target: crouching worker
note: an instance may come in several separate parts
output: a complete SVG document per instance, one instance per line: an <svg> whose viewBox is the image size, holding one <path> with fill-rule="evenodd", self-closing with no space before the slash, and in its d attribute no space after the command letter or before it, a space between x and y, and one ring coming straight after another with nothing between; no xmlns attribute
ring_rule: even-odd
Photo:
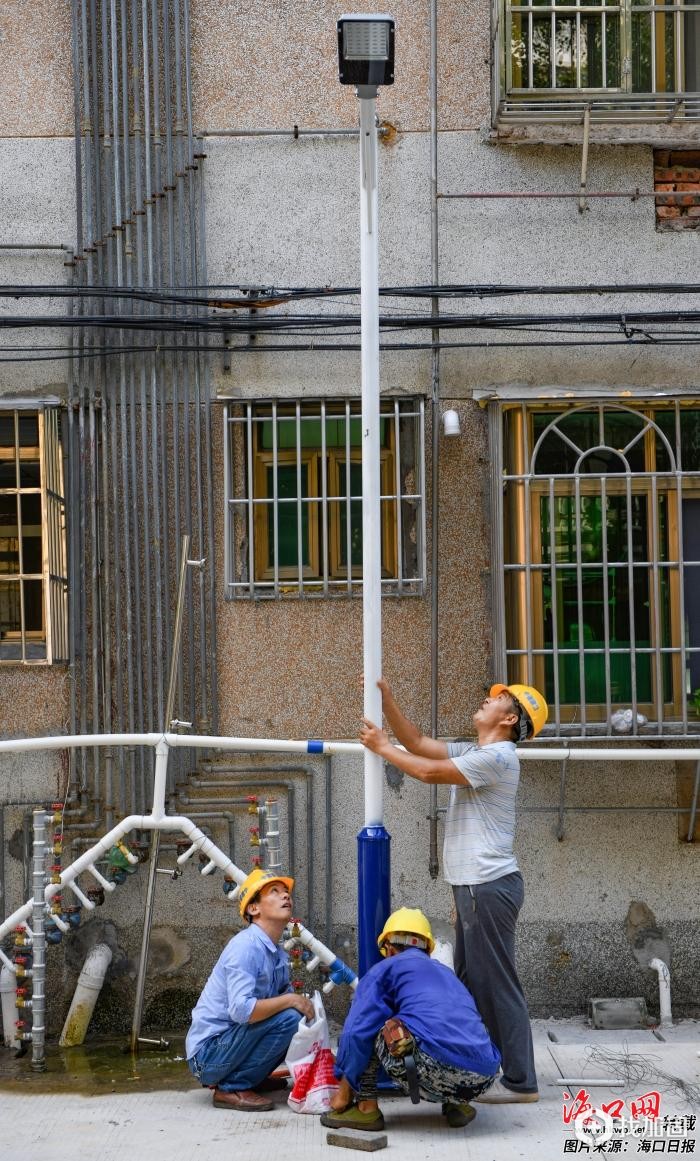
<svg viewBox="0 0 700 1161"><path fill-rule="evenodd" d="M186 1059L191 1072L205 1086L214 1088L213 1103L216 1108L258 1112L273 1109L273 1102L261 1093L286 1086L284 1081L269 1075L283 1060L301 1017L314 1018L312 1001L291 991L287 954L277 945L292 914L291 892L295 881L256 867L242 884L239 897L240 916L249 925L228 942L217 962L192 1013L192 1022L186 1040Z"/></svg>
<svg viewBox="0 0 700 1161"><path fill-rule="evenodd" d="M416 1103L419 1098L442 1104L442 1111L450 1128L467 1126L477 1113L468 1101L489 1089L499 1069L500 1057L483 1024L468 990L449 968L429 957L435 945L429 921L419 909L402 908L390 916L377 942L385 961L373 966L360 981L340 1039L335 1071L340 1080L339 1090L331 1099L331 1111L320 1117L323 1125L378 1131L385 1126L378 1104L376 1082L380 1064L400 1089Z"/></svg>

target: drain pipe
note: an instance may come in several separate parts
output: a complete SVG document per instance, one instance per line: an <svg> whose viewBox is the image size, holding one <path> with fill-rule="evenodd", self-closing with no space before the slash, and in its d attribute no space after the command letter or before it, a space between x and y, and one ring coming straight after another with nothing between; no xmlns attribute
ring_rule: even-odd
<svg viewBox="0 0 700 1161"><path fill-rule="evenodd" d="M2 1014L3 1038L4 1043L7 1048L19 1048L21 1043L16 1034L15 1027L15 1022L17 1018L16 997L16 980L14 971L7 964L3 964L0 974L0 991Z"/></svg>
<svg viewBox="0 0 700 1161"><path fill-rule="evenodd" d="M79 976L75 992L59 1040L59 1045L63 1047L77 1046L83 1043L94 1008L112 959L112 950L106 943L99 943L91 949L86 958Z"/></svg>
<svg viewBox="0 0 700 1161"><path fill-rule="evenodd" d="M659 994L660 1016L659 1024L661 1028L667 1028L672 1026L671 994L670 983L670 974L669 969L665 962L659 958L653 958L649 963L649 967L657 972L659 983Z"/></svg>

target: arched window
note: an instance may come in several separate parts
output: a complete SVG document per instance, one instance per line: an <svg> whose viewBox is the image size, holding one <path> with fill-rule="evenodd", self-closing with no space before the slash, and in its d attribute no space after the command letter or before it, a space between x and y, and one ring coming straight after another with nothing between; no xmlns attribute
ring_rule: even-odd
<svg viewBox="0 0 700 1161"><path fill-rule="evenodd" d="M518 406L503 409L503 611L504 661L509 680L530 680L543 689L552 706L554 728L576 725L585 732L608 732L613 711L623 707L645 716L659 732L687 732L674 723L694 721L693 694L700 686L700 406L675 402L635 408L612 403L588 404L564 410Z"/></svg>

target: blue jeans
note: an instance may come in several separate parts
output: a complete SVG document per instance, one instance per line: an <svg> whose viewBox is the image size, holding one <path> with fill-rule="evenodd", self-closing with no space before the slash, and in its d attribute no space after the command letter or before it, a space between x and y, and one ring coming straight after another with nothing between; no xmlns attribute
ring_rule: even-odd
<svg viewBox="0 0 700 1161"><path fill-rule="evenodd" d="M299 1025L301 1013L295 1009L286 1009L266 1019L252 1024L236 1024L224 1032L207 1040L187 1062L192 1073L205 1087L216 1087L227 1092L253 1089L284 1060L290 1042Z"/></svg>

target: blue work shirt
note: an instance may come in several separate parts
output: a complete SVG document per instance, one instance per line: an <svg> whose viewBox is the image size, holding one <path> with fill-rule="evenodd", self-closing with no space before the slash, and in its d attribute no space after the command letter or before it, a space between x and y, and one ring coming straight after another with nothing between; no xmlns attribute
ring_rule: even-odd
<svg viewBox="0 0 700 1161"><path fill-rule="evenodd" d="M450 969L416 948L407 949L374 965L360 980L340 1040L335 1071L338 1078L345 1076L353 1089L357 1091L360 1079L370 1060L377 1034L388 1017L398 1017L412 1033L423 1051L438 1061L486 1076L496 1074L500 1064L500 1054L490 1039L470 993Z"/></svg>
<svg viewBox="0 0 700 1161"><path fill-rule="evenodd" d="M257 1000L275 997L290 990L288 955L276 945L259 925L252 923L229 941L219 958L192 1013L192 1022L186 1040L186 1058L190 1059L206 1041L238 1024L248 1024Z"/></svg>

